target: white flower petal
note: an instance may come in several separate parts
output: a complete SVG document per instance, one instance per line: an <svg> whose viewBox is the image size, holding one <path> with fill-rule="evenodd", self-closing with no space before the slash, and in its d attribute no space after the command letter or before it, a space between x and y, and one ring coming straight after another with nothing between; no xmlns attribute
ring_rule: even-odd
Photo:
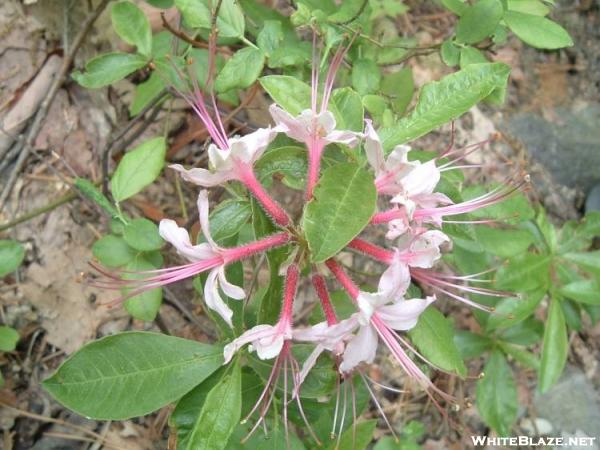
<svg viewBox="0 0 600 450"><path fill-rule="evenodd" d="M373 128L371 120L365 120L366 125L365 132L365 142L364 146L367 159L369 163L375 172L376 176L378 176L385 171L385 162L383 148L380 138Z"/></svg>
<svg viewBox="0 0 600 450"><path fill-rule="evenodd" d="M230 298L239 300L245 298L245 292L242 288L235 285L231 283L226 279L225 268L226 267L222 266L218 269L218 278L220 287L225 294Z"/></svg>
<svg viewBox="0 0 600 450"><path fill-rule="evenodd" d="M446 242L450 242L450 238L439 230L429 230L417 236L414 241L410 244L408 251L409 255L409 260L408 264L413 267L427 268L431 268L433 265L441 256L440 246Z"/></svg>
<svg viewBox="0 0 600 450"><path fill-rule="evenodd" d="M435 297L428 297L425 299L418 299L400 300L393 304L384 306L378 309L377 314L389 327L396 330L405 331L414 327L417 323L419 317L427 307L430 304L435 301Z"/></svg>
<svg viewBox="0 0 600 450"><path fill-rule="evenodd" d="M260 128L253 132L243 136L230 139L231 156L243 162L251 165L260 158L271 141L275 138L277 131L269 127L267 128Z"/></svg>
<svg viewBox="0 0 600 450"><path fill-rule="evenodd" d="M233 328L232 321L233 311L229 308L220 295L217 279L219 271L219 268L215 268L209 272L204 288L204 299L207 306L219 314L228 325Z"/></svg>
<svg viewBox="0 0 600 450"><path fill-rule="evenodd" d="M339 368L340 372L346 373L352 370L362 362L371 363L374 361L376 354L378 339L376 330L372 326L368 325L362 327L354 338L348 342L343 355L343 360Z"/></svg>
<svg viewBox="0 0 600 450"><path fill-rule="evenodd" d="M205 244L193 245L191 244L188 232L183 228L178 226L175 221L168 219L162 219L159 225L159 233L163 239L167 241L177 249L177 252L188 259L193 262L210 259L218 256L209 245Z"/></svg>
<svg viewBox="0 0 600 450"><path fill-rule="evenodd" d="M221 248L216 244L212 238L210 230L209 217L209 209L208 190L202 190L199 194L197 202L197 205L199 213L199 220L202 232L206 240L216 252Z"/></svg>
<svg viewBox="0 0 600 450"><path fill-rule="evenodd" d="M327 322L321 322L311 327L305 328L294 329L292 333L294 341L311 342L318 343L328 350L333 351L337 346L337 344L349 338L352 332L358 325L358 314L353 314L349 319L345 319L334 325L328 325Z"/></svg>
<svg viewBox="0 0 600 450"><path fill-rule="evenodd" d="M432 194L440 179L440 172L435 164L435 160L431 160L419 165L418 165L404 177L402 179L402 184L409 198L421 194Z"/></svg>
<svg viewBox="0 0 600 450"><path fill-rule="evenodd" d="M312 116L312 111L306 110L301 113L300 117L296 118L293 117L288 113L273 103L269 108L271 115L277 126L275 130L283 132L292 139L302 142L306 142L310 136L310 131L307 127L307 116L304 112L308 111Z"/></svg>
<svg viewBox="0 0 600 450"><path fill-rule="evenodd" d="M182 178L186 181L205 187L211 187L219 185L233 178L233 174L222 172L212 172L203 168L199 168L185 169L181 164L173 164L168 167L179 172Z"/></svg>
<svg viewBox="0 0 600 450"><path fill-rule="evenodd" d="M245 345L255 341L264 336L272 335L274 330L274 326L262 324L256 326L242 334L224 347L224 354L225 364L229 362L233 356L239 349Z"/></svg>
<svg viewBox="0 0 600 450"><path fill-rule="evenodd" d="M359 140L359 133L351 131L343 130L334 130L327 134L324 138L327 143L338 143L346 145L350 147L354 147L358 144Z"/></svg>
<svg viewBox="0 0 600 450"><path fill-rule="evenodd" d="M409 267L398 258L394 258L393 262L383 273L379 281L378 288L378 292L388 299L390 301L395 299L404 295L408 288L411 280Z"/></svg>

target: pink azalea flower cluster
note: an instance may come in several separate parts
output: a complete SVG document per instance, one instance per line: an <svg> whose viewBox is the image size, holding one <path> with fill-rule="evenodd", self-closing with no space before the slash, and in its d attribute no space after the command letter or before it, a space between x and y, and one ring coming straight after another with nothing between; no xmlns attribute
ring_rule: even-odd
<svg viewBox="0 0 600 450"><path fill-rule="evenodd" d="M373 215L370 225L387 224L387 247L382 247L357 237L348 244L347 249L362 253L385 265L376 292L360 290L334 256L321 267L312 267L311 281L327 320L310 327L295 326L293 314L293 305L304 261L296 259L287 266L279 320L274 324L259 324L224 346L225 365L245 346L263 360L274 360L273 369L262 395L250 414L259 411L260 417L252 431L260 424L273 400L282 371L285 396L292 395L302 410L299 400L301 385L323 351L332 353L341 377L356 373L362 374L361 365L374 362L380 343L386 346L407 375L428 391L447 396L437 389L409 354L422 358L401 333L414 327L423 311L436 300L435 293L439 292L479 308L488 309L466 298L468 292L502 297L507 294L471 286L469 281L478 281L476 275L456 276L433 269L445 249L451 248L451 239L439 229L447 217L467 213L503 200L517 189L519 185L509 185L472 200L456 204L444 194L435 191L442 172L465 155L439 166L440 158L452 156L451 151L424 163L409 160L410 147L399 145L386 155L380 138L370 121L366 120L364 132L337 129L335 119L328 106L336 72L343 60L347 48L340 48L333 58L320 95L318 63L313 66L311 107L294 117L274 103L269 109L276 125L242 136L229 137L218 115L214 96L207 102L201 89L194 83L192 91L183 94L206 127L213 141L208 148L209 168L185 168L180 165L171 165L185 180L207 189L234 180L243 184L262 206L280 231L257 241L234 248L221 248L210 235L208 191L201 189L198 199L199 219L205 242L194 246L187 231L170 219L161 220L159 232L189 264L147 272L143 278L123 281L120 287L131 288L126 298L150 289L208 272L204 288L205 305L221 316L228 325L232 326L232 311L221 296L221 292L231 299L244 299L246 294L242 286L237 286L226 280L225 269L227 265L279 246L301 246L297 236L301 232L286 212L261 185L254 172L254 166L279 132L307 146L308 171L305 200L309 202L318 183L322 155L327 145L334 143L356 149L361 143L373 173L378 195L389 200L389 207ZM346 319L339 321L330 300L326 279L322 276L326 269L346 292L356 306L356 312ZM301 367L291 352L292 342L313 343L314 350ZM407 298L407 292L412 279L432 294L423 298ZM213 113L206 106L211 104Z"/></svg>

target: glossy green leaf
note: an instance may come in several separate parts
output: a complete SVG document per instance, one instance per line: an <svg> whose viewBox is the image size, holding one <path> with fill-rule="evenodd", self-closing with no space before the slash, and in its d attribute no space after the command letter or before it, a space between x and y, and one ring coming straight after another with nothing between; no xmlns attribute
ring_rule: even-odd
<svg viewBox="0 0 600 450"><path fill-rule="evenodd" d="M503 8L500 0L479 0L474 4L465 8L459 20L456 30L456 37L458 41L469 44L474 44L484 39L493 33L503 16Z"/></svg>
<svg viewBox="0 0 600 450"><path fill-rule="evenodd" d="M0 240L0 278L1 278L14 271L21 265L25 255L25 250L22 244L13 240Z"/></svg>
<svg viewBox="0 0 600 450"><path fill-rule="evenodd" d="M525 252L532 243L534 238L530 232L526 230L516 229L503 229L486 226L479 226L475 228L475 234L478 240L484 248L486 250L501 257L510 257Z"/></svg>
<svg viewBox="0 0 600 450"><path fill-rule="evenodd" d="M117 34L127 43L136 46L139 53L145 56L150 56L152 48L152 34L149 22L143 11L133 3L129 1L120 1L113 4L111 8L111 16L113 27Z"/></svg>
<svg viewBox="0 0 600 450"><path fill-rule="evenodd" d="M511 428L517 417L518 405L516 386L511 369L506 360L500 351L496 350L490 356L484 368L484 377L477 382L476 401L477 407L484 421L489 425L501 436L506 436L510 435Z"/></svg>
<svg viewBox="0 0 600 450"><path fill-rule="evenodd" d="M600 305L600 283L596 280L580 280L568 284L560 288L559 292L566 297L582 303L593 305Z"/></svg>
<svg viewBox="0 0 600 450"><path fill-rule="evenodd" d="M507 65L500 63L489 63L485 64L473 64L462 70L447 76L439 81L429 83L422 87L417 105L409 116L401 120L392 128L385 128L379 131L386 149L390 150L395 146L418 138L443 124L460 116L480 101L491 95L495 91L505 88L510 70Z"/></svg>
<svg viewBox="0 0 600 450"><path fill-rule="evenodd" d="M577 253L569 253L562 255L562 259L563 258L575 264L584 270L600 276L600 250L596 250L594 251L585 252Z"/></svg>
<svg viewBox="0 0 600 450"><path fill-rule="evenodd" d="M330 103L332 111L335 116L338 129L357 131L361 132L364 127L364 111L360 95L349 87L336 89L333 91Z"/></svg>
<svg viewBox="0 0 600 450"><path fill-rule="evenodd" d="M321 262L333 256L342 249L365 228L375 211L377 195L372 175L358 165L350 163L342 163L329 168L322 173L320 180L315 189L313 199L306 205L303 220L305 234L311 253L312 262Z"/></svg>
<svg viewBox="0 0 600 450"><path fill-rule="evenodd" d="M124 306L128 313L135 319L145 321L153 321L158 313L163 298L161 286L140 293L129 298L124 302ZM143 279L149 275L128 272L138 272L150 270L155 270L159 268L141 254L135 257L125 268L128 271L123 275L123 279L135 280L136 279ZM126 296L136 288L122 289L122 295Z"/></svg>
<svg viewBox="0 0 600 450"><path fill-rule="evenodd" d="M6 326L0 326L0 351L9 352L15 350L17 344L20 338L19 333L14 329L10 327Z"/></svg>
<svg viewBox="0 0 600 450"><path fill-rule="evenodd" d="M97 340L86 345L65 361L53 376L44 381L43 386L55 399L68 408L86 417L103 420L122 420L150 413L178 399L206 378L223 363L222 348L180 338L147 332L126 332Z"/></svg>
<svg viewBox="0 0 600 450"><path fill-rule="evenodd" d="M135 218L125 225L124 230L123 237L126 243L134 249L141 251L148 251L157 250L161 248L164 242L159 233L158 226L153 222L145 218Z"/></svg>
<svg viewBox="0 0 600 450"><path fill-rule="evenodd" d="M533 317L528 317L528 318L510 327L499 330L498 331L499 338L507 342L523 346L527 346L537 344L542 338L544 331L544 324L539 320Z"/></svg>
<svg viewBox="0 0 600 450"><path fill-rule="evenodd" d="M215 81L215 88L217 92L225 92L236 88L243 89L252 85L258 78L262 71L264 64L264 54L262 50L251 48L243 48L235 53L225 64L225 65L218 75Z"/></svg>
<svg viewBox="0 0 600 450"><path fill-rule="evenodd" d="M140 55L114 52L116 53L108 53L100 55L90 60L86 63L84 72L75 71L72 74L73 79L82 86L91 89L103 87L111 84L124 78L128 75L141 68L147 64L147 59Z"/></svg>
<svg viewBox="0 0 600 450"><path fill-rule="evenodd" d="M292 115L298 115L301 111L310 107L311 91L311 87L307 84L292 76L278 75L269 75L260 78L260 82L262 86L276 103Z"/></svg>
<svg viewBox="0 0 600 450"><path fill-rule="evenodd" d="M466 47L461 48L459 61L461 70L472 64L476 64L487 63L488 61L483 52L476 48L468 46L464 46Z"/></svg>
<svg viewBox="0 0 600 450"><path fill-rule="evenodd" d="M239 38L243 37L245 29L245 24L243 12L236 0L224 0L219 4L221 5L216 25L219 32L219 37L235 37ZM211 26L211 9L209 0L175 0L175 5L181 12L187 24L194 28L202 28L209 29ZM216 6L213 2L211 6Z"/></svg>
<svg viewBox="0 0 600 450"><path fill-rule="evenodd" d="M466 376L466 369L458 349L454 342L454 331L452 323L441 313L433 307L428 307L421 315L416 326L408 332L412 341L421 353L430 361L435 365L441 368L455 373L461 376Z"/></svg>
<svg viewBox="0 0 600 450"><path fill-rule="evenodd" d="M547 391L559 378L565 365L568 354L568 342L567 329L564 314L558 299L554 298L550 302L543 340L541 360L538 387L542 393Z"/></svg>
<svg viewBox="0 0 600 450"><path fill-rule="evenodd" d="M373 434L378 420L369 420L367 421L361 422L351 427L344 432L341 437L338 446L336 440L326 447L327 450L344 449L365 450L373 438Z"/></svg>
<svg viewBox="0 0 600 450"><path fill-rule="evenodd" d="M125 265L131 261L136 256L136 252L127 244L123 238L113 235L106 235L95 242L92 247L92 253L96 259L105 266L110 267L120 267Z"/></svg>
<svg viewBox="0 0 600 450"><path fill-rule="evenodd" d="M166 150L166 142L163 136L146 141L124 155L113 175L110 185L113 196L116 201L120 202L138 193L145 187L153 182L158 176L163 168Z"/></svg>
<svg viewBox="0 0 600 450"><path fill-rule="evenodd" d="M520 364L524 366L535 370L539 370L540 365L540 361L538 357L533 353L523 349L522 347L502 342L499 342L500 347L504 353L512 357L516 361Z"/></svg>
<svg viewBox="0 0 600 450"><path fill-rule="evenodd" d="M227 448L228 441L235 427L240 420L242 403L241 378L240 362L236 362L228 373L210 390L190 434L185 450L222 450Z"/></svg>
<svg viewBox="0 0 600 450"><path fill-rule="evenodd" d="M504 20L514 34L526 43L534 47L544 49L556 49L573 46L574 44L570 36L566 30L558 24L546 18L541 16L512 11L507 11L504 16Z"/></svg>

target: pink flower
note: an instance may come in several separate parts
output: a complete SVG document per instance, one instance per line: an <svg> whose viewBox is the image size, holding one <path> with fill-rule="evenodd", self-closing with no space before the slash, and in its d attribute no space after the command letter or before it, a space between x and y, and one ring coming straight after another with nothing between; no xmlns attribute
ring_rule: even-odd
<svg viewBox="0 0 600 450"><path fill-rule="evenodd" d="M243 289L228 282L225 275L225 268L227 251L217 245L210 234L208 192L202 189L198 197L198 206L200 223L203 234L207 242L196 245L192 245L187 231L176 224L173 220L163 219L160 223L159 230L162 237L176 248L178 253L192 262L196 262L219 259L222 263L210 270L204 288L204 298L208 307L218 313L228 325L232 326L231 318L233 313L222 298L219 292L219 286L227 296L238 300L246 297Z"/></svg>

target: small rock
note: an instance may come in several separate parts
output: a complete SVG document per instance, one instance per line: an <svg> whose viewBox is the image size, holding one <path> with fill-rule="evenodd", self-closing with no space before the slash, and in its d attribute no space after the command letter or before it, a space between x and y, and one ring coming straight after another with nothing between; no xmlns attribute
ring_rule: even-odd
<svg viewBox="0 0 600 450"><path fill-rule="evenodd" d="M534 436L539 435L541 436L550 435L553 430L553 425L547 420L539 417L534 419L526 418L523 419L520 424L521 428L530 436Z"/></svg>

